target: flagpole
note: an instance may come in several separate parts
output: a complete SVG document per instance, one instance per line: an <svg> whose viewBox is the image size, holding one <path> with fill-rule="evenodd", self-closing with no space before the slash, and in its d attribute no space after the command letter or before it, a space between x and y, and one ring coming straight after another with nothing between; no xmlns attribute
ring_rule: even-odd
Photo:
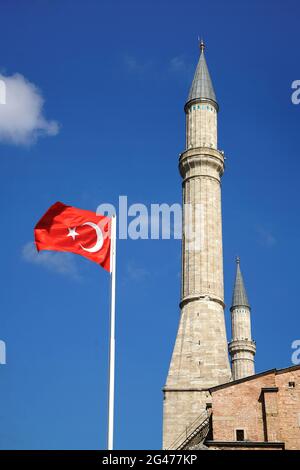
<svg viewBox="0 0 300 470"><path fill-rule="evenodd" d="M107 446L108 450L113 450L114 424L114 402L115 368L115 301L116 279L116 215L112 215L111 228L110 267L110 279L111 283L110 302L110 333L109 356L109 379L108 402L108 423Z"/></svg>

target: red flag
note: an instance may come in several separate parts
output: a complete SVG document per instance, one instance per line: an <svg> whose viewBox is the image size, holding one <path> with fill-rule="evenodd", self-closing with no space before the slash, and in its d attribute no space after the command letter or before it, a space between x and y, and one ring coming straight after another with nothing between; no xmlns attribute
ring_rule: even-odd
<svg viewBox="0 0 300 470"><path fill-rule="evenodd" d="M35 226L34 233L36 246L38 251L43 250L68 251L81 255L99 264L106 270L110 270L111 221L111 218L88 211L68 206L60 202L53 204Z"/></svg>

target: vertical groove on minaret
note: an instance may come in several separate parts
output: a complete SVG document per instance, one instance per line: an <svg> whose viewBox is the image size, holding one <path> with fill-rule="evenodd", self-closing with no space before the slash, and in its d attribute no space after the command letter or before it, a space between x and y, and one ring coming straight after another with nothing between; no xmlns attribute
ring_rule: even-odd
<svg viewBox="0 0 300 470"><path fill-rule="evenodd" d="M196 274L195 276L196 266L196 236L197 236L195 232L196 228L196 210L194 206L193 215L192 214L193 220L192 222L193 226L193 251L192 249L193 258L192 273L194 273L192 277L193 284L192 287L192 293L195 294L196 292ZM195 195L196 193L196 178L192 178L192 194ZM194 200L193 203L194 205Z"/></svg>
<svg viewBox="0 0 300 470"><path fill-rule="evenodd" d="M185 199L185 185L183 182L182 187L182 228L181 226L182 234L181 254L181 273L184 272L184 267L186 263L184 245L185 247L185 235L184 231L185 223L185 213L184 209ZM181 281L180 286L181 298L183 298L185 294L184 292L184 288L185 288L182 282Z"/></svg>
<svg viewBox="0 0 300 470"><path fill-rule="evenodd" d="M187 250L185 246L185 250L187 258L187 263L185 267L186 277L186 295L187 295L190 289L189 267L190 265L190 250ZM187 187L188 197L188 204L190 204L191 193L190 188L190 181L189 179L186 183ZM190 212L190 208L188 205L188 222L190 218L191 217ZM188 232L188 238L187 243L189 243L190 234Z"/></svg>
<svg viewBox="0 0 300 470"><path fill-rule="evenodd" d="M206 283L205 287L206 293L208 293L209 287L209 252L210 254L209 245L209 237L208 232L209 234L209 229L208 224L209 226L208 211L208 201L207 180L207 165L205 165L205 177L203 181L203 183L205 187L205 219L206 217L205 223L206 229L207 227L206 234L206 249L207 253L206 260L206 271L205 275Z"/></svg>

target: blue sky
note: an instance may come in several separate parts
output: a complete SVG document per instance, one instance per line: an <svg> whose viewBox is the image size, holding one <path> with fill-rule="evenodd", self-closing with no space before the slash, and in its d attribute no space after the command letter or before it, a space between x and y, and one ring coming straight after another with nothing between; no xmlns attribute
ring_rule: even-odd
<svg viewBox="0 0 300 470"><path fill-rule="evenodd" d="M219 121L219 146L228 155L223 184L223 221L226 319L229 326L229 310L235 266L234 259L238 253L252 308L253 337L257 342L256 371L291 365L291 342L300 337L298 296L299 286L299 137L300 107L291 103L291 82L300 78L299 21L300 7L297 1L177 1L20 1L1 1L0 56L0 73L7 77L18 73L39 88L33 92L44 97L42 136L34 142L0 142L1 242L0 338L7 344L7 365L0 367L0 449L90 449L105 448L107 393L108 275L96 265L71 254L37 263L30 250L34 225L49 206L57 200L92 211L102 202L116 203L119 195L127 195L129 203L181 202L181 182L177 167L178 155L184 148L184 105L198 57L197 35L203 35L207 46L206 56L220 106ZM180 260L180 240L139 241L123 240L118 243L116 419L115 447L121 449L154 449L161 447L162 393L179 318Z"/></svg>

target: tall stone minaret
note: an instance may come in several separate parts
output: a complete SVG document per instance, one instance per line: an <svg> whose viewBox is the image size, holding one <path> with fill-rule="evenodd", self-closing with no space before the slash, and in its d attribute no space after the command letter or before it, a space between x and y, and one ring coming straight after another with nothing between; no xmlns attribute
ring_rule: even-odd
<svg viewBox="0 0 300 470"><path fill-rule="evenodd" d="M251 320L250 307L243 280L240 268L240 259L237 257L237 266L235 283L232 300L231 313L232 339L229 345L229 351L231 356L232 368L232 374L233 380L235 380L255 374L254 359L256 348L256 343L252 340L251 329Z"/></svg>
<svg viewBox="0 0 300 470"><path fill-rule="evenodd" d="M217 149L217 114L219 109L204 54L204 43L200 41L200 57L187 101L184 108L186 116L186 150L180 155L179 168L182 179L184 213L183 222L181 292L181 313L178 331L164 392L163 448L169 448L174 440L181 434L190 423L204 411L209 398L208 388L231 380L224 316L222 235L221 200L221 177L224 171L224 154ZM192 239L190 231L196 231L196 238Z"/></svg>

